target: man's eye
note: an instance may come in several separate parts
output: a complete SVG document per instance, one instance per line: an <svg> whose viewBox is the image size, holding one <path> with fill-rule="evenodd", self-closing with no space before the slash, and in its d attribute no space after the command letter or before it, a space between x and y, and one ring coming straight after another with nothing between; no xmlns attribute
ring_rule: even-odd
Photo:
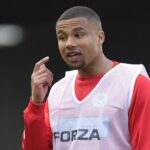
<svg viewBox="0 0 150 150"><path fill-rule="evenodd" d="M80 38L84 35L81 33L77 33L76 32L75 37Z"/></svg>
<svg viewBox="0 0 150 150"><path fill-rule="evenodd" d="M58 39L61 40L65 40L65 36L59 36Z"/></svg>

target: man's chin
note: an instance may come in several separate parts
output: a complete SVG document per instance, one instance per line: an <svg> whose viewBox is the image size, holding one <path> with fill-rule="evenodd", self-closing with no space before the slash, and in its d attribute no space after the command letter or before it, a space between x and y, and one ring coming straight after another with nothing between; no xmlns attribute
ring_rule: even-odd
<svg viewBox="0 0 150 150"><path fill-rule="evenodd" d="M84 60L82 63L78 64L68 64L69 68L72 69L78 69L76 70L84 68L85 64Z"/></svg>
<svg viewBox="0 0 150 150"><path fill-rule="evenodd" d="M85 63L81 63L83 64L76 65L72 65L68 64L68 65L70 69L78 69L76 70L82 69L85 65Z"/></svg>

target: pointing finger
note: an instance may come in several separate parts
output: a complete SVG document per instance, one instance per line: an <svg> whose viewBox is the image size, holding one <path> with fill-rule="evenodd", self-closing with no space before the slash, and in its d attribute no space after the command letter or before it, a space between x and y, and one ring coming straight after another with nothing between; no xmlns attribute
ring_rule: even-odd
<svg viewBox="0 0 150 150"><path fill-rule="evenodd" d="M47 62L48 62L49 58L48 56L46 57L45 57L36 63L34 69L34 73L36 71L43 65Z"/></svg>

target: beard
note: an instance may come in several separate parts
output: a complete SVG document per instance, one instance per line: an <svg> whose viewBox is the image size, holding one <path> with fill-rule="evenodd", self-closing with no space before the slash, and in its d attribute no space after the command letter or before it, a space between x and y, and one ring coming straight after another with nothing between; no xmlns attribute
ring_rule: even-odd
<svg viewBox="0 0 150 150"><path fill-rule="evenodd" d="M77 70L81 69L85 67L85 61L83 61L78 64L71 64L67 63L68 67L71 69L77 69Z"/></svg>

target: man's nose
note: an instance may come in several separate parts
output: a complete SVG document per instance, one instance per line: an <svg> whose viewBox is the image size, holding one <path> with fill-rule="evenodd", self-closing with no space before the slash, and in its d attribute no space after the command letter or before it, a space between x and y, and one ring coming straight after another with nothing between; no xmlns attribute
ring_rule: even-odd
<svg viewBox="0 0 150 150"><path fill-rule="evenodd" d="M68 38L66 42L66 48L70 48L69 49L76 46L76 42L74 38L72 37L68 37Z"/></svg>

